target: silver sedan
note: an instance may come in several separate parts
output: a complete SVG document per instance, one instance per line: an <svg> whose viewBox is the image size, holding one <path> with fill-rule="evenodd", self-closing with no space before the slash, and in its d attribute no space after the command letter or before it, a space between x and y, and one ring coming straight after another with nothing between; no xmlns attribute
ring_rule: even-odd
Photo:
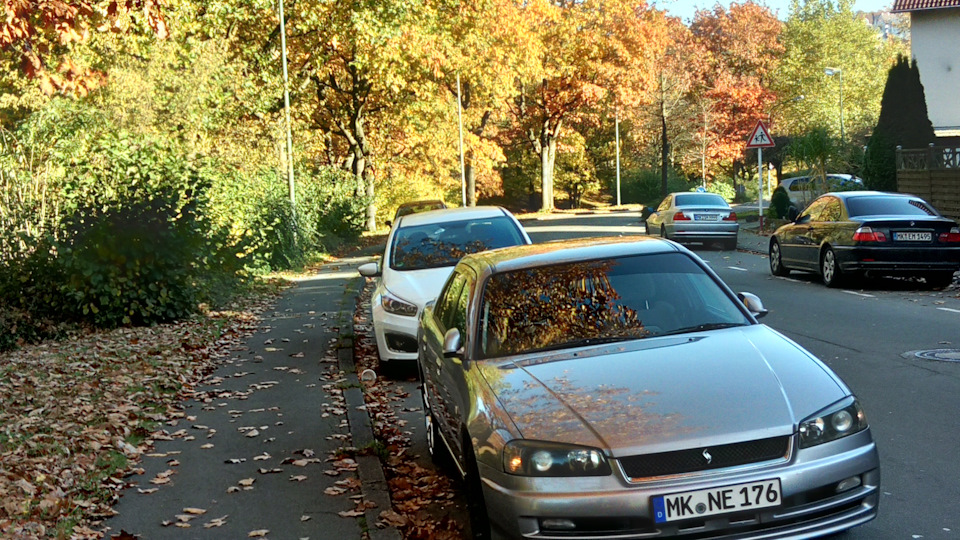
<svg viewBox="0 0 960 540"><path fill-rule="evenodd" d="M646 218L647 234L656 235L680 242L693 242L705 243L719 242L725 249L736 250L739 225L736 214L722 197L712 193L690 192L670 193L661 203L656 210Z"/></svg>
<svg viewBox="0 0 960 540"><path fill-rule="evenodd" d="M422 312L419 336L419 363L429 447L435 458L451 459L465 480L474 537L535 538L809 538L839 532L872 520L877 514L880 476L878 454L862 405L848 387L823 363L789 339L756 321L766 313L758 297L747 293L734 294L699 257L679 245L654 239L623 238L521 246L471 255L461 259L437 300Z"/></svg>

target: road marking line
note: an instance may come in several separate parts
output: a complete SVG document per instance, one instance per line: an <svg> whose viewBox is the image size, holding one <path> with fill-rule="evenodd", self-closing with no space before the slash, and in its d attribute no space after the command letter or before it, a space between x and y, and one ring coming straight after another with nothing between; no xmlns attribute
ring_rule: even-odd
<svg viewBox="0 0 960 540"><path fill-rule="evenodd" d="M842 290L841 292L853 295L855 295L868 298L873 298L876 296L869 294L846 290Z"/></svg>
<svg viewBox="0 0 960 540"><path fill-rule="evenodd" d="M936 308L936 309L949 312L956 313L960 313L960 310L950 308L940 307Z"/></svg>
<svg viewBox="0 0 960 540"><path fill-rule="evenodd" d="M779 279L796 283L808 283L797 279L779 276L773 276Z"/></svg>
<svg viewBox="0 0 960 540"><path fill-rule="evenodd" d="M733 266L728 266L729 269L746 272L749 270L744 268Z"/></svg>

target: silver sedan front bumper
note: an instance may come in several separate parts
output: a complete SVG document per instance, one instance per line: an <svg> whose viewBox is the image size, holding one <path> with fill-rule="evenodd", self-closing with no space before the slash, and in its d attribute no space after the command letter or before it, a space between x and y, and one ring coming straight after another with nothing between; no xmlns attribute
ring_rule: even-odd
<svg viewBox="0 0 960 540"><path fill-rule="evenodd" d="M484 496L491 522L497 531L509 538L554 539L578 539L709 538L763 539L783 538L803 539L841 531L873 519L877 512L880 476L877 450L868 429L850 437L804 450L796 450L786 461L662 478L633 480L626 478L616 459L612 462L614 473L606 477L554 478L535 478L511 476L481 463L480 468L484 483ZM658 524L654 522L652 500L655 496L771 479L780 480L782 504L776 507ZM837 493L838 483L854 478L853 488Z"/></svg>

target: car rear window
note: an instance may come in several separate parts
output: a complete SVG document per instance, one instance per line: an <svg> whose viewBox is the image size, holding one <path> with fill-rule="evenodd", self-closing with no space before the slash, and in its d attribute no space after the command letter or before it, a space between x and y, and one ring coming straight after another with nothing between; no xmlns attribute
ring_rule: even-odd
<svg viewBox="0 0 960 540"><path fill-rule="evenodd" d="M395 232L389 265L392 269L404 271L450 266L455 265L464 255L497 248L518 245L525 243L521 233L513 220L505 216L402 227Z"/></svg>
<svg viewBox="0 0 960 540"><path fill-rule="evenodd" d="M489 358L584 345L593 340L600 341L643 338L698 328L702 325L740 325L749 323L741 309L719 284L688 256L681 253L636 256L554 265L496 274L489 278L484 289L477 338L478 358Z"/></svg>
<svg viewBox="0 0 960 540"><path fill-rule="evenodd" d="M902 197L875 196L848 198L846 202L848 213L851 217L858 216L879 215L934 216L938 215L934 209L921 200Z"/></svg>
<svg viewBox="0 0 960 540"><path fill-rule="evenodd" d="M680 194L676 195L676 206L721 206L726 207L728 205L724 199L718 195L714 194L700 193L691 193L687 194Z"/></svg>

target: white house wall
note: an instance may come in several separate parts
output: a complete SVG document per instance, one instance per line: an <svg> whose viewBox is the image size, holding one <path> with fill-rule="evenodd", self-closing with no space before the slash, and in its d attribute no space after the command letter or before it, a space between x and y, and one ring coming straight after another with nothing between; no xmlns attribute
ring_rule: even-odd
<svg viewBox="0 0 960 540"><path fill-rule="evenodd" d="M960 136L960 9L935 9L911 12L911 45L913 57L916 59L925 93L929 117L938 136Z"/></svg>

